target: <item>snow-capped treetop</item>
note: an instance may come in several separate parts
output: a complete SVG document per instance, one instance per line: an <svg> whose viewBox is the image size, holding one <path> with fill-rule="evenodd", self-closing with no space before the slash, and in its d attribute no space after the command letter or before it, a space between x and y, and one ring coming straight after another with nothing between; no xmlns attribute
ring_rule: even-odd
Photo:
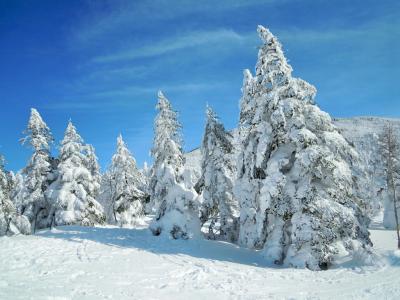
<svg viewBox="0 0 400 300"><path fill-rule="evenodd" d="M129 159L129 162L133 168L136 168L136 162L134 158L132 157L130 152L126 145L126 144L123 139L122 134L120 134L117 138L117 148L116 152L113 157L113 161L114 161L114 157L116 162L121 158L127 159L125 158L131 157L131 159Z"/></svg>
<svg viewBox="0 0 400 300"><path fill-rule="evenodd" d="M0 193L6 184L7 180L7 178L5 168L5 161L4 156L0 154Z"/></svg>
<svg viewBox="0 0 400 300"><path fill-rule="evenodd" d="M239 125L240 127L249 125L254 117L255 105L254 106L253 83L254 79L251 73L248 69L245 69L243 73L243 78L242 95L243 95L240 101L240 118Z"/></svg>
<svg viewBox="0 0 400 300"><path fill-rule="evenodd" d="M82 152L83 150L83 140L79 134L77 132L75 127L70 120L65 131L64 137L62 141L61 140L60 157L60 161L64 161L69 157L73 155L80 155L80 160L84 160ZM80 165L81 161L79 161Z"/></svg>
<svg viewBox="0 0 400 300"><path fill-rule="evenodd" d="M226 131L222 123L220 122L218 117L211 107L207 105L206 112L207 120L205 132L205 135L203 139L203 145L202 149L208 149L215 146L219 147L226 153L232 153L232 141L228 139L228 136L231 140L233 138L230 133ZM217 145L207 145L204 143L211 143L209 142L217 143Z"/></svg>
<svg viewBox="0 0 400 300"><path fill-rule="evenodd" d="M154 129L155 133L152 152L151 152L154 159L154 165L159 166L164 163L171 165L177 168L181 167L183 164L182 145L181 126L178 120L178 113L172 109L171 104L160 90L158 93L158 102L156 106L159 112L155 120L155 124Z"/></svg>
<svg viewBox="0 0 400 300"><path fill-rule="evenodd" d="M126 156L124 157L131 155L131 154L126 145L126 144L123 139L122 134L118 134L120 135L117 138L117 149L116 154L123 156ZM133 158L134 164L136 164L135 160Z"/></svg>
<svg viewBox="0 0 400 300"><path fill-rule="evenodd" d="M52 134L49 128L46 124L41 117L39 113L35 108L31 108L31 113L29 121L26 129L23 133L27 135L21 140L22 144L29 143L35 151L48 151L53 140Z"/></svg>
<svg viewBox="0 0 400 300"><path fill-rule="evenodd" d="M288 64L286 59L283 53L281 44L275 36L267 29L260 25L259 25L257 30L262 41L263 41L264 45L260 48L258 56L258 61L256 67L256 76L265 75L267 76L262 76L264 85L265 84L269 83L273 85L282 85L287 84L287 82L291 76L292 71L292 67Z"/></svg>
<svg viewBox="0 0 400 300"><path fill-rule="evenodd" d="M0 155L0 170L3 171L4 169L5 163L5 159L3 155L1 153Z"/></svg>

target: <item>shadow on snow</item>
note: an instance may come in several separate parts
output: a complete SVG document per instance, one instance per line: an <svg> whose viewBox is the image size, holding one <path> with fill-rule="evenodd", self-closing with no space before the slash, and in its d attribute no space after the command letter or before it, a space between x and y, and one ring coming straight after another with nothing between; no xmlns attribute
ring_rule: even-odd
<svg viewBox="0 0 400 300"><path fill-rule="evenodd" d="M263 258L259 252L253 250L245 249L233 244L225 242L202 239L178 240L174 240L164 236L153 236L148 228L137 229L133 228L103 227L60 226L55 229L39 231L36 235L47 238L62 239L73 242L81 243L84 239L114 247L138 249L160 255L164 254L179 255L185 255L210 260L248 265L258 267L267 267L280 268L279 266L268 264Z"/></svg>
<svg viewBox="0 0 400 300"><path fill-rule="evenodd" d="M124 248L130 248L149 252L158 255L185 255L198 258L217 261L234 263L264 268L284 269L287 267L269 263L264 259L259 251L242 248L234 244L220 241L201 239L176 240L163 236L153 236L148 228L139 228L99 227L62 226L51 230L44 230L37 233L37 235L46 238L63 239L72 242L80 243L84 240L88 240L110 246ZM390 252L377 259L386 261L388 265L400 267L400 253ZM352 261L340 263L332 268L358 269L363 266Z"/></svg>

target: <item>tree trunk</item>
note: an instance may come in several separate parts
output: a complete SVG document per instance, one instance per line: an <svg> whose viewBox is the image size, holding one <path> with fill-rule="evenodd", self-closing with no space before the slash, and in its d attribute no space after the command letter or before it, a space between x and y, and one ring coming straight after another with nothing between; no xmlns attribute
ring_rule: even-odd
<svg viewBox="0 0 400 300"><path fill-rule="evenodd" d="M391 170L389 171L393 172L391 174L391 183L393 190L393 201L394 211L396 226L396 230L398 242L398 249L400 249L400 240L399 223L397 209L396 201L397 203L396 187L394 181L393 171Z"/></svg>

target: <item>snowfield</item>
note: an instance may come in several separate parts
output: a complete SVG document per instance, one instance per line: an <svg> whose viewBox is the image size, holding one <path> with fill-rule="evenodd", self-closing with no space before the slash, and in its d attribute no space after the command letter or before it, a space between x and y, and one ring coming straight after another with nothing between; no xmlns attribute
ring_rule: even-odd
<svg viewBox="0 0 400 300"><path fill-rule="evenodd" d="M346 263L339 265L328 271L315 272L307 270L284 268L266 265L259 253L222 242L206 240L172 240L162 237L154 237L146 227L135 229L126 229L114 227L83 227L73 226L41 231L35 235L27 236L0 237L0 299L256 299L339 299L400 299L400 251L395 250L396 242L395 231L382 230L376 223L371 233L379 258L381 266L369 267Z"/></svg>

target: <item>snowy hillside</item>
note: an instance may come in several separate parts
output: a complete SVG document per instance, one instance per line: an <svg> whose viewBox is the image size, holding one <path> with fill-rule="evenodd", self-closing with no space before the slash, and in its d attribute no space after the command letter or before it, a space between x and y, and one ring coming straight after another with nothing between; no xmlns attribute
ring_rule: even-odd
<svg viewBox="0 0 400 300"><path fill-rule="evenodd" d="M229 243L205 240L171 240L167 238L154 237L147 228L137 229L124 229L113 227L99 227L95 228L71 226L42 231L35 235L28 236L0 237L0 299L184 299L263 299L268 298L281 299L285 298L306 299L330 298L363 299L395 299L400 297L400 252L395 250L396 242L395 231L372 230L371 234L383 266L379 267L364 267L343 263L328 271L315 272L304 269L281 268L276 266L266 266L258 252L241 248Z"/></svg>
<svg viewBox="0 0 400 300"><path fill-rule="evenodd" d="M334 122L337 127L341 130L343 135L350 140L354 142L360 140L364 137L369 134L379 134L383 129L384 125L389 121L397 131L398 130L400 137L400 119L389 118L369 117L356 117L354 118L334 118Z"/></svg>

